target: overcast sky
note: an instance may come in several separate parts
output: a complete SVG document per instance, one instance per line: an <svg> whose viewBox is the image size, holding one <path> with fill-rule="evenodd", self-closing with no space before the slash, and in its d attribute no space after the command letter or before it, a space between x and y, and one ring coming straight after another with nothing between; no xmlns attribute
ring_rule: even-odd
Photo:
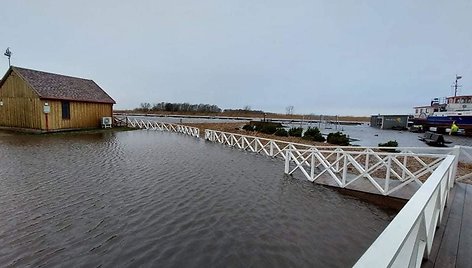
<svg viewBox="0 0 472 268"><path fill-rule="evenodd" d="M0 50L12 47L12 65L93 79L115 99L117 109L138 107L141 102L182 102L215 104L223 108L242 108L248 105L253 109L285 113L285 106L294 105L294 113L344 115L365 115L381 113L412 113L411 106L428 104L432 98L451 94L451 87L456 73L463 75L461 94L472 94L472 1L400 0L395 1L329 0L324 1L306 0L261 0L257 1L223 0L123 1L36 1L2 1L0 13ZM0 71L4 73L8 67L7 57L1 57Z"/></svg>

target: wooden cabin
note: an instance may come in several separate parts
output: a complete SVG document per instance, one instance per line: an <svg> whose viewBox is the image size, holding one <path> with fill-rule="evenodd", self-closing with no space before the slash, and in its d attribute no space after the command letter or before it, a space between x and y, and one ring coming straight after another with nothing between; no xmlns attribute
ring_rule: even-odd
<svg viewBox="0 0 472 268"><path fill-rule="evenodd" d="M51 73L11 66L0 82L0 128L40 132L57 131L92 128L100 127L102 117L111 117L114 101L111 97L92 80Z"/></svg>

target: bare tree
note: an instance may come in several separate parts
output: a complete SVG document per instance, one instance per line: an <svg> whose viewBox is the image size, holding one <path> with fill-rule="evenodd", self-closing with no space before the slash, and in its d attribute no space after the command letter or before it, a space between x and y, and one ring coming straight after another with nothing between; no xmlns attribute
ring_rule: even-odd
<svg viewBox="0 0 472 268"><path fill-rule="evenodd" d="M249 105L247 105L243 107L243 110L246 111L251 111L251 106Z"/></svg>
<svg viewBox="0 0 472 268"><path fill-rule="evenodd" d="M293 115L294 107L293 105L290 105L286 107L286 114L289 115Z"/></svg>
<svg viewBox="0 0 472 268"><path fill-rule="evenodd" d="M149 111L151 108L151 104L146 102L147 103L142 103L140 104L140 108L144 111Z"/></svg>

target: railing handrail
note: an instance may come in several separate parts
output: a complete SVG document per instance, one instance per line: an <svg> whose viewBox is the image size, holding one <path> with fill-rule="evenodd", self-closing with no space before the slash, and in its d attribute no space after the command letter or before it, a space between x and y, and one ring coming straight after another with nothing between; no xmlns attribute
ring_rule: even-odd
<svg viewBox="0 0 472 268"><path fill-rule="evenodd" d="M195 137L200 138L200 132L199 128L171 123L160 122L155 120L142 119L136 118L127 118L127 122L128 126L148 129L152 129L156 130L156 129L169 131L174 132L181 133Z"/></svg>
<svg viewBox="0 0 472 268"><path fill-rule="evenodd" d="M419 267L425 251L429 255L435 230L441 219L448 193L454 182L451 173L456 156L452 155L448 155L418 191L413 196L358 261L354 267ZM435 206L433 211L426 211L431 203L433 198L438 198L439 208ZM400 254L405 247L412 247L406 253L406 255ZM407 244L412 236L417 236L412 243ZM429 227L426 223L430 222ZM412 230L417 227L418 230ZM419 230L424 228L427 230Z"/></svg>
<svg viewBox="0 0 472 268"><path fill-rule="evenodd" d="M318 145L312 145L304 144L293 142L286 141L266 138L248 135L240 134L229 132L215 130L205 129L205 133L211 132L218 133L224 133L224 134L237 136L249 138L253 138L266 141L273 141L279 143L291 144L292 145L311 148L326 148L353 149L360 150L364 149L381 150L390 150L394 149L401 152L406 150L433 151L440 151L438 152L444 151L444 153L428 153L431 154L448 154L453 153L454 147L439 148L421 147L385 147L363 146L352 146ZM460 147L471 148L472 150L472 147L462 146Z"/></svg>
<svg viewBox="0 0 472 268"><path fill-rule="evenodd" d="M205 139L241 149L263 154L272 157L277 157L285 159L285 173L290 175L298 170L311 182L328 180L337 186L343 188L352 186L358 182L363 181L373 186L376 191L383 195L389 195L396 194L406 186L411 185L408 191L398 194L411 196L409 191L417 189L422 185L422 181L438 167L447 154L423 154L408 152L395 153L378 151L369 148L363 149L348 147L341 148L333 146L320 147L304 144L297 149L297 144L293 143L226 132L207 130L205 132ZM457 156L458 148L453 148L452 153ZM291 163L295 163L295 167L291 169Z"/></svg>
<svg viewBox="0 0 472 268"><path fill-rule="evenodd" d="M345 153L361 155L390 155L394 154L396 156L412 156L412 155L424 157L436 157L441 156L441 154L425 153L400 152L395 152L373 151L359 151L339 150L340 149L345 149L343 148L333 147L333 150L323 150L317 149L320 147L315 146L314 148L306 149L294 149L288 148L284 150L291 151L297 151L301 153L308 152L312 152L314 151L322 153L331 153L336 151L337 150L341 153ZM444 154L444 156L446 155L448 154Z"/></svg>

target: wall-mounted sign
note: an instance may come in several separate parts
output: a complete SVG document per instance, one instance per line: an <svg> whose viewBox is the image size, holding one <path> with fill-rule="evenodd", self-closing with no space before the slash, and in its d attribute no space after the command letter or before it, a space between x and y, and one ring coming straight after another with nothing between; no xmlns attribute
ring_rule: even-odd
<svg viewBox="0 0 472 268"><path fill-rule="evenodd" d="M44 107L43 108L43 112L46 114L50 113L50 105L49 107L48 103L45 103Z"/></svg>

